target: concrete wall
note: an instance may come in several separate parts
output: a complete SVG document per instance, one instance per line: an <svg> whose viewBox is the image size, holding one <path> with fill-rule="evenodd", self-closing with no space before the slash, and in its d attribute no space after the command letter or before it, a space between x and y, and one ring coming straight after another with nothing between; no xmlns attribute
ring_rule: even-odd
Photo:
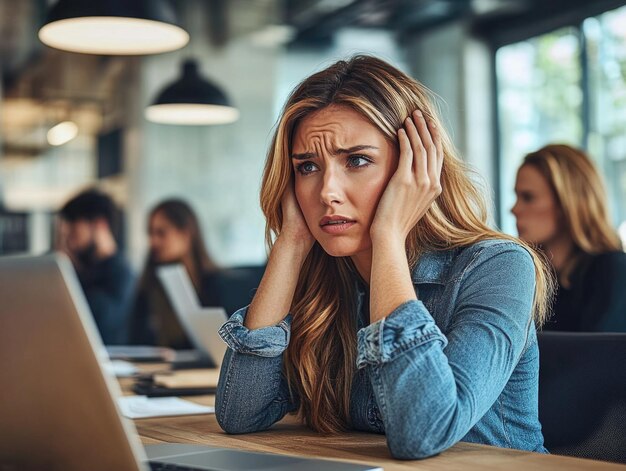
<svg viewBox="0 0 626 471"><path fill-rule="evenodd" d="M146 241L145 235L146 217L150 208L164 198L182 197L194 207L202 223L209 252L219 265L261 263L266 259L263 239L264 221L258 203L259 182L273 118L273 92L275 52L264 50L252 50L247 45L235 42L218 52L207 47L197 47L192 57L199 58L201 73L207 78L220 85L240 110L241 116L236 123L219 126L172 126L147 122L140 113L127 137L128 199L129 203L128 224L129 255L136 265L145 257ZM151 57L144 59L141 76L141 95L138 99L138 111L148 106L162 88L177 78L181 61L189 55L184 51L178 54Z"/></svg>
<svg viewBox="0 0 626 471"><path fill-rule="evenodd" d="M465 22L455 22L416 36L406 42L405 59L410 69L411 75L428 87L440 97L440 109L444 124L454 142L461 157L477 171L481 181L493 205L495 198L494 190L497 176L494 165L495 153L494 139L493 90L492 69L490 52L486 44L471 36Z"/></svg>

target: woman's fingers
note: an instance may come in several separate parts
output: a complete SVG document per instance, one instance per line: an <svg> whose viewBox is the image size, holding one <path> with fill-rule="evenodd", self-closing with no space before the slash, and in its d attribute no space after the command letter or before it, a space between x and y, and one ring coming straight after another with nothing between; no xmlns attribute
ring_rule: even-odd
<svg viewBox="0 0 626 471"><path fill-rule="evenodd" d="M398 136L400 152L399 159L397 174L411 175L412 171L413 160L414 158L410 140L405 129L398 129Z"/></svg>
<svg viewBox="0 0 626 471"><path fill-rule="evenodd" d="M429 131L435 146L436 154L436 163L437 161L436 172L437 178L440 178L444 158L443 147L441 136L437 127L432 119L427 121Z"/></svg>
<svg viewBox="0 0 626 471"><path fill-rule="evenodd" d="M440 136L433 121L425 118L420 110L416 110L406 127L409 129L414 126L415 134L408 133L412 140L412 146L416 155L414 168L415 176L415 180L422 189L428 192L438 195L441 191L440 176L443 157L443 151ZM418 161L420 155L421 157L421 162Z"/></svg>
<svg viewBox="0 0 626 471"><path fill-rule="evenodd" d="M415 180L419 183L426 183L428 175L427 173L428 169L427 162L428 159L426 149L423 144L414 120L414 117L410 116L405 121L405 128L410 141L411 147L413 154L413 164L412 168L414 176L413 180Z"/></svg>
<svg viewBox="0 0 626 471"><path fill-rule="evenodd" d="M442 191L441 176L444 155L443 150L443 146L440 134L434 122L430 120L428 122L428 127L434 143L434 154L432 158L433 165L431 170L433 175L432 179L433 185L433 192L436 197L440 195Z"/></svg>
<svg viewBox="0 0 626 471"><path fill-rule="evenodd" d="M437 152L434 140L431 135L431 132L426 120L421 111L418 110L413 113L414 120L422 145L425 150L426 158L427 173L430 184L433 185L438 181L437 163Z"/></svg>

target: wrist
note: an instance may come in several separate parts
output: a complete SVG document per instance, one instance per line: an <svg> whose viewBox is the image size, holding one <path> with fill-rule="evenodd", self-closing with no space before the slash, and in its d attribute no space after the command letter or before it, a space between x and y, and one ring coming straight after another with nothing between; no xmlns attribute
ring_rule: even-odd
<svg viewBox="0 0 626 471"><path fill-rule="evenodd" d="M371 240L373 248L397 249L400 248L404 251L405 250L406 236L404 236L398 231L391 231L372 231L370 235Z"/></svg>
<svg viewBox="0 0 626 471"><path fill-rule="evenodd" d="M272 253L276 252L280 253L296 262L300 267L303 263L312 247L312 243L309 241L290 237L280 234L275 241L272 248Z"/></svg>

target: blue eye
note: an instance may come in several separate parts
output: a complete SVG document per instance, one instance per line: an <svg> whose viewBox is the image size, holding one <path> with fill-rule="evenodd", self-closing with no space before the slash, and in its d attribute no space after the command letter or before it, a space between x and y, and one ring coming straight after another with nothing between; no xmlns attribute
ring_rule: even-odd
<svg viewBox="0 0 626 471"><path fill-rule="evenodd" d="M348 157L347 162L347 166L350 167L358 168L360 167L364 167L370 164L371 160L362 155L352 155Z"/></svg>
<svg viewBox="0 0 626 471"><path fill-rule="evenodd" d="M304 161L306 162L301 163L296 166L296 169L300 174L305 175L309 174L313 172L317 169L317 167L313 162L309 161Z"/></svg>

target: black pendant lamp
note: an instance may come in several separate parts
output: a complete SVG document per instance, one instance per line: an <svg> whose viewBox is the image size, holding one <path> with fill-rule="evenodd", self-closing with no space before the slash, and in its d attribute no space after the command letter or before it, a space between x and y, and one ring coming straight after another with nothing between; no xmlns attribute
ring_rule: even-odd
<svg viewBox="0 0 626 471"><path fill-rule="evenodd" d="M194 60L188 60L183 63L181 77L161 91L154 103L145 110L145 117L150 121L158 123L186 125L207 125L226 124L236 121L239 116L239 111L231 103L227 96L219 87L200 76L197 64Z"/></svg>
<svg viewBox="0 0 626 471"><path fill-rule="evenodd" d="M179 49L189 42L189 34L178 25L172 5L166 0L59 0L50 9L44 24L39 31L39 38L45 44L54 48L74 52L107 55L135 55L159 53Z"/></svg>

